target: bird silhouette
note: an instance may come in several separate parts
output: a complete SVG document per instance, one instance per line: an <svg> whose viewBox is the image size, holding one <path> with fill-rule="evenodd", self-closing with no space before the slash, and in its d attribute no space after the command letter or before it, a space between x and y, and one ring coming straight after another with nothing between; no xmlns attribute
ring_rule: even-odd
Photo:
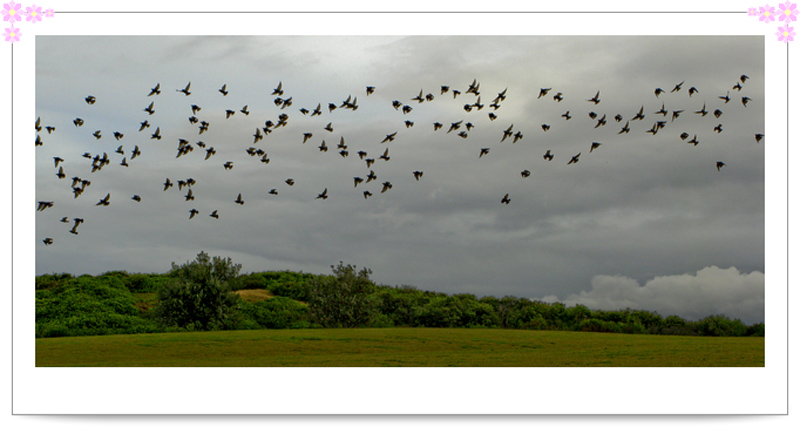
<svg viewBox="0 0 800 427"><path fill-rule="evenodd" d="M138 195L133 195L131 199L137 202L141 202L141 197Z"/></svg>
<svg viewBox="0 0 800 427"><path fill-rule="evenodd" d="M171 182L169 178L167 178L164 183L164 187L163 191L166 191L168 188L173 186L174 184Z"/></svg>
<svg viewBox="0 0 800 427"><path fill-rule="evenodd" d="M153 134L151 135L151 139L155 139L160 140L161 138L160 127L157 127L157 128Z"/></svg>
<svg viewBox="0 0 800 427"><path fill-rule="evenodd" d="M80 118L77 118L73 120L73 122L76 127L80 127L84 124L84 120Z"/></svg>
<svg viewBox="0 0 800 427"><path fill-rule="evenodd" d="M152 102L142 111L148 112L149 115L153 115L155 113L154 106L154 102Z"/></svg>
<svg viewBox="0 0 800 427"><path fill-rule="evenodd" d="M273 91L271 95L275 95L282 96L284 92L282 89L282 82L279 82L279 83L275 89Z"/></svg>
<svg viewBox="0 0 800 427"><path fill-rule="evenodd" d="M227 96L228 92L229 93L226 89L227 84L223 84L223 86L218 90L223 96Z"/></svg>
<svg viewBox="0 0 800 427"><path fill-rule="evenodd" d="M759 142L764 138L764 134L756 133L755 135L755 139L757 143L761 143Z"/></svg>
<svg viewBox="0 0 800 427"><path fill-rule="evenodd" d="M751 101L751 98L745 96L741 98L742 105L746 107L748 102Z"/></svg>
<svg viewBox="0 0 800 427"><path fill-rule="evenodd" d="M318 199L326 199L328 198L327 191L328 191L327 188L325 188L322 193L318 194L319 195L315 198Z"/></svg>
<svg viewBox="0 0 800 427"><path fill-rule="evenodd" d="M551 152L551 150L547 150L543 157L545 160L552 161L554 157L554 156Z"/></svg>
<svg viewBox="0 0 800 427"><path fill-rule="evenodd" d="M662 88L656 88L654 92L656 97L659 97L659 95L665 92Z"/></svg>
<svg viewBox="0 0 800 427"><path fill-rule="evenodd" d="M740 81L743 83L745 83L746 80L750 78L748 76L743 74L743 75L740 76Z"/></svg>
<svg viewBox="0 0 800 427"><path fill-rule="evenodd" d="M85 99L86 103L91 105L95 103L96 101L96 97L94 96L87 96Z"/></svg>
<svg viewBox="0 0 800 427"><path fill-rule="evenodd" d="M366 199L371 196L372 196L372 193L370 191L366 190L364 191L363 192L364 198Z"/></svg>
<svg viewBox="0 0 800 427"><path fill-rule="evenodd" d="M387 181L382 184L382 188L381 193L385 193L387 191L392 188L392 184L388 181Z"/></svg>
<svg viewBox="0 0 800 427"><path fill-rule="evenodd" d="M321 152L324 151L326 152L328 148L327 147L325 142L324 139L319 147L319 149Z"/></svg>
<svg viewBox="0 0 800 427"><path fill-rule="evenodd" d="M51 245L53 243L53 239L48 237L43 240L43 243L46 245Z"/></svg>
<svg viewBox="0 0 800 427"><path fill-rule="evenodd" d="M479 158L483 157L483 156L488 154L490 149L488 148L482 148L480 149Z"/></svg>
<svg viewBox="0 0 800 427"><path fill-rule="evenodd" d="M233 168L234 165L232 161L228 161L224 163L223 166L225 170L229 170Z"/></svg>
<svg viewBox="0 0 800 427"><path fill-rule="evenodd" d="M715 132L720 133L722 132L722 124L720 123L713 129Z"/></svg>
<svg viewBox="0 0 800 427"><path fill-rule="evenodd" d="M189 91L191 83L190 81L186 86L185 88L181 89L176 89L176 91L183 93L187 96L191 94L191 92Z"/></svg>
<svg viewBox="0 0 800 427"><path fill-rule="evenodd" d="M567 111L561 116L563 117L567 120L568 120L572 118L569 111Z"/></svg>
<svg viewBox="0 0 800 427"><path fill-rule="evenodd" d="M508 204L510 203L509 193L506 193L501 200L501 203Z"/></svg>
<svg viewBox="0 0 800 427"><path fill-rule="evenodd" d="M249 115L250 112L248 110L248 105L246 105L239 111L245 115Z"/></svg>
<svg viewBox="0 0 800 427"><path fill-rule="evenodd" d="M639 111L631 120L642 120L645 116L643 113L643 106L642 106Z"/></svg>
<svg viewBox="0 0 800 427"><path fill-rule="evenodd" d="M47 202L41 201L38 203L37 211L43 211L48 208L54 206L54 202L52 201Z"/></svg>
<svg viewBox="0 0 800 427"><path fill-rule="evenodd" d="M366 92L367 96L368 96L374 93L375 89L375 87L373 86L367 86L366 88Z"/></svg>
<svg viewBox="0 0 800 427"><path fill-rule="evenodd" d="M528 177L532 174L531 173L530 171L526 169L521 172L521 176L524 178Z"/></svg>
<svg viewBox="0 0 800 427"><path fill-rule="evenodd" d="M214 210L209 216L215 218L215 219L219 219L218 210Z"/></svg>
<svg viewBox="0 0 800 427"><path fill-rule="evenodd" d="M683 109L679 110L675 110L672 112L672 116L671 121L673 121L677 118L679 117L680 113L684 111Z"/></svg>
<svg viewBox="0 0 800 427"><path fill-rule="evenodd" d="M386 137L380 142L383 143L393 141L397 133L398 132L394 132L394 133L386 135Z"/></svg>
<svg viewBox="0 0 800 427"><path fill-rule="evenodd" d="M671 94L673 92L679 91L681 88L684 82L685 81L683 81L679 83L675 85L675 87L671 90Z"/></svg>
<svg viewBox="0 0 800 427"><path fill-rule="evenodd" d="M538 96L537 99L542 97L546 95L552 88L541 88Z"/></svg>
<svg viewBox="0 0 800 427"><path fill-rule="evenodd" d="M730 100L729 94L730 92L729 90L725 96L721 96L717 97L725 101L725 103L728 103Z"/></svg>
<svg viewBox="0 0 800 427"><path fill-rule="evenodd" d="M717 161L716 164L717 170L719 171L724 165L725 167L725 163L721 161Z"/></svg>
<svg viewBox="0 0 800 427"><path fill-rule="evenodd" d="M413 175L416 180L419 181L419 179L423 176L423 172L421 171L415 171L411 173L413 174Z"/></svg>
<svg viewBox="0 0 800 427"><path fill-rule="evenodd" d="M370 170L370 172L367 176L367 180L366 183L368 183L372 181L377 179L377 176L373 170Z"/></svg>
<svg viewBox="0 0 800 427"><path fill-rule="evenodd" d="M569 162L566 164L570 165L569 164L577 163L579 161L579 157L581 153L576 154L578 155L573 156Z"/></svg>
<svg viewBox="0 0 800 427"><path fill-rule="evenodd" d="M157 95L159 95L161 92L160 87L160 83L157 83L157 84L154 88L153 87L148 95L148 96Z"/></svg>
<svg viewBox="0 0 800 427"><path fill-rule="evenodd" d="M358 184L363 182L364 180L363 178L359 177L354 177L354 187L357 187Z"/></svg>
<svg viewBox="0 0 800 427"><path fill-rule="evenodd" d="M719 118L723 113L720 109L716 109L713 113L713 115L716 117L714 118Z"/></svg>
<svg viewBox="0 0 800 427"><path fill-rule="evenodd" d="M590 153L600 146L602 144L598 142L592 142L590 150Z"/></svg>
<svg viewBox="0 0 800 427"><path fill-rule="evenodd" d="M133 159L141 155L141 151L139 149L138 145L135 145L135 146L132 152L131 153L131 159Z"/></svg>
<svg viewBox="0 0 800 427"><path fill-rule="evenodd" d="M702 109L694 112L696 113L694 114L701 114L699 115L704 116L709 113L708 112L706 109L706 105L704 102Z"/></svg>
<svg viewBox="0 0 800 427"><path fill-rule="evenodd" d="M629 121L626 121L626 122L625 126L617 133L620 134L625 133L629 133L630 129L629 125Z"/></svg>
<svg viewBox="0 0 800 427"><path fill-rule="evenodd" d="M695 145L696 147L699 142L698 138L697 140L697 136L696 133L692 139L686 143L690 143Z"/></svg>
<svg viewBox="0 0 800 427"><path fill-rule="evenodd" d="M290 186L293 186L295 182L294 179L288 178L290 179L285 180L285 183Z"/></svg>
<svg viewBox="0 0 800 427"><path fill-rule="evenodd" d="M389 149L387 148L384 153L380 156L378 157L383 160L386 161L390 160L389 153Z"/></svg>
<svg viewBox="0 0 800 427"><path fill-rule="evenodd" d="M692 86L688 91L690 97L695 93L699 93L699 91L696 87Z"/></svg>
<svg viewBox="0 0 800 427"><path fill-rule="evenodd" d="M244 204L244 202L242 198L242 194L240 193L239 193L235 201L235 203L242 205Z"/></svg>
<svg viewBox="0 0 800 427"><path fill-rule="evenodd" d="M185 196L185 201L191 201L195 200L195 198L191 189L190 188Z"/></svg>
<svg viewBox="0 0 800 427"><path fill-rule="evenodd" d="M592 102L594 102L595 105L599 104L600 100L599 95L600 95L600 91L598 91L595 96L589 99L587 99L587 101Z"/></svg>
<svg viewBox="0 0 800 427"><path fill-rule="evenodd" d="M193 208L188 212L190 212L190 216L189 219L191 219L196 215L200 212L199 211Z"/></svg>
<svg viewBox="0 0 800 427"><path fill-rule="evenodd" d="M108 193L104 198L100 199L100 200L96 205L96 206L100 206L100 205L104 206L108 206L110 203L110 193Z"/></svg>

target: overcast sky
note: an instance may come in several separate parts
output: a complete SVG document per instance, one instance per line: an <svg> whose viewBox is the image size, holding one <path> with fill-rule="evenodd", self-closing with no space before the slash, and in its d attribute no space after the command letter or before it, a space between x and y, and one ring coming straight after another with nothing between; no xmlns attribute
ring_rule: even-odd
<svg viewBox="0 0 800 427"><path fill-rule="evenodd" d="M764 320L764 139L758 144L753 135L764 132L764 50L762 37L472 37L36 37L36 108L42 124L56 129L37 132L44 144L36 148L36 200L55 202L53 207L36 213L36 273L97 274L112 270L162 273L204 251L242 263L243 271L290 270L327 274L338 261L372 269L375 282L452 293L526 297L602 309L637 308L694 318L720 313L751 323ZM289 122L254 144L254 132L285 112ZM163 190L165 178L175 182L193 177L193 201L184 201L188 188ZM111 163L95 173L84 153L107 154ZM280 82L292 105L281 110L272 94ZM210 125L204 134L190 120L192 104L202 107L196 116ZM75 176L92 182L77 199L70 187ZM358 109L327 109L329 102L340 106L348 97L357 98ZM479 98L466 90L475 80L483 109L464 110ZM249 146L266 150L269 164L245 153ZM187 140L195 150L176 159L179 138ZM366 178L371 169L378 179L354 187L354 177ZM63 157L64 179L57 178L54 157ZM500 140L510 125L523 138ZM646 132L659 119L667 122L654 136ZM350 155L342 158L336 146L343 137ZM391 106L394 99L413 108L408 114ZM362 150L376 162L369 168L356 152ZM200 141L217 151L207 161ZM733 88L743 74L749 76L740 91ZM301 114L321 104L322 115ZM110 206L95 206L109 192ZM497 110L489 105L505 89ZM85 219L72 235L73 218ZM133 160L130 153L137 144L142 154ZM159 82L163 93L147 97ZM460 129L448 133L451 123L462 121ZM190 96L177 92L191 82ZM644 120L631 120L643 106ZM92 106L83 101L89 94L97 98ZM411 100L421 92L433 100ZM599 104L586 101L600 91ZM150 139L157 126L163 139ZM153 101L154 115L142 111ZM390 161L378 159L388 147ZM631 132L618 134L627 121ZM152 126L139 133L144 119ZM539 99L540 88L553 88ZM315 198L327 188L328 199ZM694 114L705 105L708 115ZM241 192L244 205L233 202ZM393 186L381 194L384 181ZM566 164L580 152L578 163ZM424 172L418 182L411 172ZM381 142L396 131L394 141ZM318 150L324 139L329 151ZM542 159L548 149L554 160ZM663 105L668 115L655 114ZM607 124L596 127L603 114ZM226 109L237 111L226 120ZM698 145L686 143L696 135Z"/></svg>

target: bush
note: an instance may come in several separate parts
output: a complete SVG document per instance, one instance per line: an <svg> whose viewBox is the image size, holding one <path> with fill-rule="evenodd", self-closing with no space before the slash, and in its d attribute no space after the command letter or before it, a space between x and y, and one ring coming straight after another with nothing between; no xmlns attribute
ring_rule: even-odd
<svg viewBox="0 0 800 427"><path fill-rule="evenodd" d="M311 312L311 320L325 327L356 327L365 326L370 322L376 311L369 296L375 289L375 284L369 278L371 270L364 268L356 273L356 266L341 263L337 266L331 266L334 276L317 276L312 279L309 288L309 305Z"/></svg>
<svg viewBox="0 0 800 427"><path fill-rule="evenodd" d="M244 324L251 322L260 328L277 329L298 329L311 327L311 323L309 319L309 307L297 301L287 298L278 296L254 303L240 301L240 307Z"/></svg>
<svg viewBox="0 0 800 427"><path fill-rule="evenodd" d="M238 295L230 291L228 282L236 278L241 268L240 264L233 264L230 258L225 259L218 257L211 258L204 252L200 252L195 260L179 266L174 263L169 274L174 280L159 290L159 303L157 307L157 313L160 320L165 326L177 326L191 331L202 330L234 329L238 322L238 304L240 300Z"/></svg>

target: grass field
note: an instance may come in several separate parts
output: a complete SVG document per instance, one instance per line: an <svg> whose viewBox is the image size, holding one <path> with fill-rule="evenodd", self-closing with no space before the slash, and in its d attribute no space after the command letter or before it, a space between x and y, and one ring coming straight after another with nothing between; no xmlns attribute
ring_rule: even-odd
<svg viewBox="0 0 800 427"><path fill-rule="evenodd" d="M36 366L109 367L430 367L670 367L732 367L736 366L763 367L765 363L764 338L701 337L481 329L381 328L363 329L264 330L124 335L36 339Z"/></svg>

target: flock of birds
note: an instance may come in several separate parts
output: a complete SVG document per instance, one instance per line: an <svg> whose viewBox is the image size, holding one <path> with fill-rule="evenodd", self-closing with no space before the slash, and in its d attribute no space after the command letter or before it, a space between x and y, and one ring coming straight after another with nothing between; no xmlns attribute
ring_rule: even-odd
<svg viewBox="0 0 800 427"><path fill-rule="evenodd" d="M280 81L270 94L279 113L276 119L268 119L254 130L252 144L244 151L266 166L272 159L258 143L288 125L290 111L311 117L333 114L335 110L357 111L359 107L357 95L349 95L342 102L328 102L325 108L321 102L314 106L292 109L293 97L286 94ZM420 90L417 95L408 98L408 102L393 99L392 107L406 119L416 106L445 96L468 101L462 105L465 112L472 113L486 109L489 123L497 119L497 113L508 94L507 88L498 93L487 105L482 102L480 84L475 78L463 91L443 84L437 91L437 95ZM142 153L138 144L126 148L124 144L119 146L111 153L83 153L89 174L99 173L112 162L112 156L118 156L118 166L129 168ZM355 151L359 160L365 163L368 175L352 177L354 189L379 180L374 167L378 161L387 162L391 159L389 145L398 137L398 131L394 131L375 143L381 147L379 157L371 156L364 150ZM156 99L163 94L160 82L151 88L146 97L156 97L143 110L142 120L138 126L138 142L145 144L147 133L150 141L159 141L163 137L160 126L150 122L156 111ZM234 168L234 161L226 159L216 163L217 150L211 144L200 141L193 144L184 138L178 138L175 158L187 157L197 148L204 161L219 164L221 173ZM731 92L736 91L745 109L752 98L740 94L749 78L746 74L741 76L725 95L718 95L713 107L704 102L702 108L691 113L704 117L709 114L719 119L726 105L735 98ZM631 133L631 122L644 121L649 114L642 105L635 114L626 119L619 113L610 118L607 113L601 115L593 111L587 113L591 120L596 120L595 128L608 125L610 119L620 124L619 135ZM476 124L472 121L460 120L446 125L437 121L431 124L434 132L450 134L466 139ZM182 192L185 187L184 201L189 202L196 200L192 188L197 180L190 178L171 180L168 176L159 187L165 192L175 188ZM644 132L654 135L666 127L668 116L673 123L685 110L667 110L663 101L660 109L651 113L662 117ZM189 102L189 123L197 127L197 135L202 135L210 129L211 123L200 118L204 107ZM507 141L514 144L523 139L524 135L518 125L511 124L496 136L499 143ZM92 183L88 178L76 175L71 178L70 190L73 198L78 199ZM341 157L348 158L351 150L343 135L337 145L328 145L323 139L317 148L321 152L335 149ZM42 118L36 118L36 147L44 146L43 131L52 134L57 128L53 125L42 126ZM59 221L70 225L69 232L77 236L79 226L84 223L83 218L63 216ZM565 95L561 91L551 95L552 88L540 88L537 99L552 97L554 103L562 103ZM55 174L59 180L68 178L64 166L68 160L54 155ZM226 120L237 114L249 116L248 104L239 109L226 109L223 114ZM95 203L99 210L112 204L112 194L108 192ZM190 82L173 90L187 99L193 94ZM584 98L590 108L597 106L602 102L601 92L597 91L592 97ZM315 133L312 129L297 136L299 144L305 144L313 139ZM698 136L682 132L678 137L689 144L698 145ZM98 140L106 136L101 129L86 131L86 137ZM542 152L543 161L551 162L555 159L554 147ZM37 211L54 208L55 201L38 201ZM567 166L580 162L582 152L568 155ZM327 200L330 196L327 187L320 189L315 199ZM80 116L71 121L74 128L83 128L87 123ZM588 154L602 148L602 143L593 140L588 147ZM378 192L385 193L393 188L391 181L383 181ZM365 199L372 197L379 187L360 190ZM415 181L423 179L423 170L408 170ZM202 213L193 205L187 212L189 220ZM241 205L246 202L240 191L230 202ZM143 200L140 194L130 194L123 196L139 204ZM498 197L501 204L511 204L510 192ZM477 154L478 159L488 155L492 147L482 147ZM116 129L111 135L116 143L126 136ZM684 82L674 84L669 93L681 92ZM84 100L90 107L97 102L97 97L89 95ZM229 94L226 83L217 90L223 98ZM330 134L334 131L332 122L328 122L321 130ZM657 99L668 91L657 87L653 93ZM366 86L365 96L373 95L377 89L373 86ZM699 93L697 87L690 87L687 91L689 98ZM566 122L574 117L569 110L560 115ZM208 213L210 218L220 219L219 208ZM522 179L531 177L531 171L527 169L520 171ZM290 187L295 184L295 179L288 177L283 182ZM713 132L720 133L724 130L721 123L713 127ZM407 118L403 123L407 129L416 124ZM42 241L46 246L53 243L53 237L47 237ZM550 131L550 124L541 123L542 132ZM718 160L715 166L718 172L726 163ZM755 141L760 142L765 136L756 132ZM273 196L279 194L276 187L266 193Z"/></svg>

